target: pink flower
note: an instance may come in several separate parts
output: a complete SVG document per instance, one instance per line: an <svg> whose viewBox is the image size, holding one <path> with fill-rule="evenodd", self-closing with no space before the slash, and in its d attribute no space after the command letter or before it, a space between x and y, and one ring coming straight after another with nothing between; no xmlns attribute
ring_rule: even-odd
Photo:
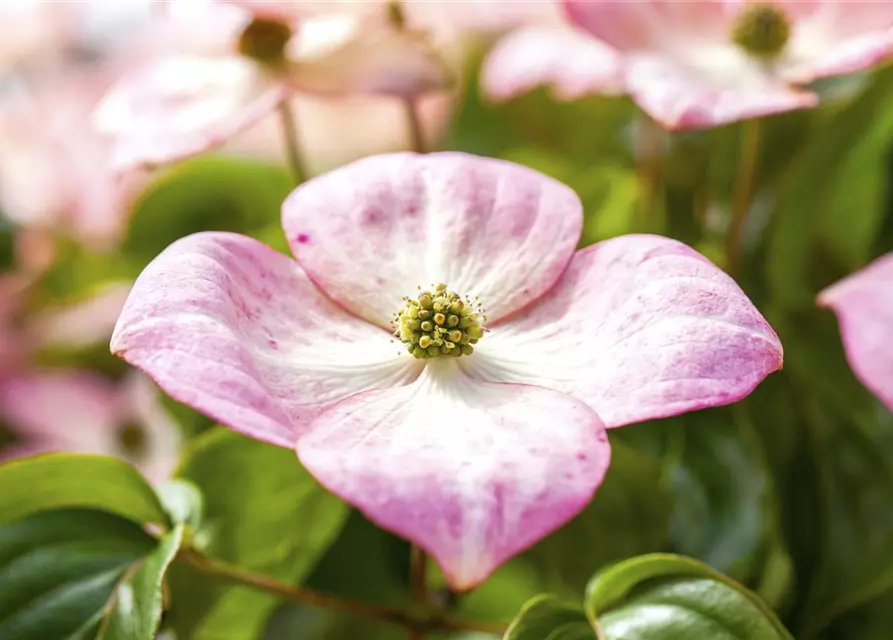
<svg viewBox="0 0 893 640"><path fill-rule="evenodd" d="M499 564L571 519L588 503L608 467L610 454L605 428L737 401L783 362L779 339L734 282L701 255L676 241L654 236L626 236L575 252L583 224L581 202L569 188L534 171L507 162L455 153L397 153L366 158L314 179L294 191L283 205L283 225L297 262L249 238L225 233L200 233L174 243L145 269L132 290L112 339L112 351L152 376L166 392L249 437L296 450L302 463L326 487L364 512L374 522L415 542L436 558L454 589L467 590L486 578Z"/></svg>
<svg viewBox="0 0 893 640"><path fill-rule="evenodd" d="M570 20L622 53L626 89L643 110L671 130L710 127L759 116L815 106L819 97L800 86L819 78L855 72L873 66L893 54L893 3L870 0L774 0L763 2L743 0L660 0L619 2L611 0L563 0Z"/></svg>
<svg viewBox="0 0 893 640"><path fill-rule="evenodd" d="M204 53L193 51L157 56L138 66L109 92L95 114L95 127L115 142L117 166L159 165L214 148L256 123L297 91L328 96L367 94L412 97L443 86L446 81L444 66L418 33L399 30L388 23L384 3L326 3L328 13L319 8L322 3L264 2L235 2L210 5L199 17Z"/></svg>
<svg viewBox="0 0 893 640"><path fill-rule="evenodd" d="M169 478L179 458L180 437L177 425L161 406L157 390L145 376L134 373L120 383L115 383L100 376L86 371L67 370L34 372L10 378L0 378L0 417L22 439L22 443L2 452L2 459L8 459L54 451L99 454L120 458L132 464L152 482L160 482Z"/></svg>
<svg viewBox="0 0 893 640"><path fill-rule="evenodd" d="M586 32L568 23L562 14L560 0L546 0L532 4L540 9L540 15L524 20L526 24L501 39L487 56L482 71L481 82L486 95L495 100L505 100L541 85L549 86L557 99L574 100L589 94L617 95L624 93L621 71L621 59L618 53Z"/></svg>
<svg viewBox="0 0 893 640"><path fill-rule="evenodd" d="M110 168L108 143L89 128L89 115L109 80L106 73L77 74L69 72L65 79L57 78L44 84L35 83L33 89L16 93L10 90L0 104L0 191L0 210L15 222L30 229L56 234L62 230L93 249L107 249L116 245L124 233L131 205L145 182L145 177L132 173L115 173Z"/></svg>
<svg viewBox="0 0 893 640"><path fill-rule="evenodd" d="M890 347L890 336L893 329L893 252L878 259L867 267L851 275L821 292L818 299L819 305L833 310L839 320L843 343L849 363L858 379L882 401L893 412L893 352Z"/></svg>

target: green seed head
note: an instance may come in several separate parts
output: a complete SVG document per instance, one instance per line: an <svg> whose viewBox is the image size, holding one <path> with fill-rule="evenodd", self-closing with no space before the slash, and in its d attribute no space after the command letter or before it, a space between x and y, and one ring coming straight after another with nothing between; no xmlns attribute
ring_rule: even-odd
<svg viewBox="0 0 893 640"><path fill-rule="evenodd" d="M738 16L733 25L731 35L732 40L745 51L754 57L765 58L773 58L780 54L784 49L791 35L791 24L788 18L780 8L770 3L752 3L745 7Z"/></svg>
<svg viewBox="0 0 893 640"><path fill-rule="evenodd" d="M238 49L241 54L262 63L274 64L284 60L286 46L293 34L291 27L287 24L276 20L256 18L243 30L238 42Z"/></svg>
<svg viewBox="0 0 893 640"><path fill-rule="evenodd" d="M404 298L404 307L396 314L393 322L394 328L394 336L406 345L407 352L419 359L438 357L456 357L473 354L473 346L484 334L484 330L480 323L481 311L480 306L467 299L463 301L457 294L448 290L445 284L437 284L432 291L422 291L414 298Z"/></svg>

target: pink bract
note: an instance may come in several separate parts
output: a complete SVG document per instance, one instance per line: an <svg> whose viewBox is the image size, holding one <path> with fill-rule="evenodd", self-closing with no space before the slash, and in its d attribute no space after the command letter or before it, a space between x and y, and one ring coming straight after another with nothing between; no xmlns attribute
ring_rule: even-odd
<svg viewBox="0 0 893 640"><path fill-rule="evenodd" d="M652 236L626 236L576 251L582 227L581 202L568 187L529 169L506 162L455 153L397 153L363 159L303 184L283 204L283 225L297 262L245 236L206 232L177 241L150 264L135 284L112 338L112 350L154 378L169 394L236 430L263 441L296 449L300 460L323 485L364 512L375 523L415 542L435 557L454 589L466 590L481 582L501 563L574 517L587 504L604 477L611 455L604 429L737 401L782 364L782 348L774 332L733 281L699 254L674 240ZM392 338L389 321L409 297L439 281L484 305L487 331L470 356L416 359Z"/></svg>
<svg viewBox="0 0 893 640"><path fill-rule="evenodd" d="M372 95L409 99L446 86L446 67L420 34L399 30L387 22L384 10L360 10L371 4L346 3L233 2L210 4L197 16L194 12L177 19L193 29L177 28L177 21L162 32L166 36L157 53L139 62L111 89L94 114L94 127L113 142L116 165L121 168L162 165L215 148L263 119L296 92L325 96ZM294 34L285 45L282 59L264 63L239 53L239 39L255 17L285 21Z"/></svg>
<svg viewBox="0 0 893 640"><path fill-rule="evenodd" d="M867 267L851 275L821 292L818 301L820 305L832 309L837 316L848 361L858 379L893 412L893 353L890 338L893 327L893 252L878 259Z"/></svg>
<svg viewBox="0 0 893 640"><path fill-rule="evenodd" d="M778 56L769 60L751 56L732 41L731 33L735 20L748 5L747 1L692 0L688 1L666 0L619 2L615 0L563 0L569 19L621 53L626 89L643 110L671 130L705 128L759 116L815 106L819 97L800 86L819 78L850 73L868 68L893 55L893 3L868 0L776 0L767 3L782 11L790 23L790 39Z"/></svg>
<svg viewBox="0 0 893 640"><path fill-rule="evenodd" d="M161 405L157 390L147 377L135 372L118 384L91 372L74 370L31 371L11 377L0 377L0 415L22 442L0 452L0 459L8 459L55 451L98 454L116 457L131 463L151 482L168 480L179 458L180 436L178 427ZM129 428L139 429L142 441L138 450L129 450L122 437L122 431Z"/></svg>

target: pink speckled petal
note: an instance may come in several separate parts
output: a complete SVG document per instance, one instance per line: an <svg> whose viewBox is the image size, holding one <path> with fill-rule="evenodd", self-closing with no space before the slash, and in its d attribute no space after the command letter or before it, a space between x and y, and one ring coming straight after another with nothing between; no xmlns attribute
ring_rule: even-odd
<svg viewBox="0 0 893 640"><path fill-rule="evenodd" d="M296 444L301 462L323 485L364 512L373 522L418 544L438 561L452 588L463 592L482 582L500 564L567 522L588 503L607 470L611 453L603 426L597 415L581 401L547 389L518 385L480 383L463 376L456 360L433 360L412 386L355 395L322 414Z"/></svg>
<svg viewBox="0 0 893 640"><path fill-rule="evenodd" d="M731 22L735 15L736 3L719 0L563 0L564 11L569 20L608 44L623 52L670 51L692 46L726 41Z"/></svg>
<svg viewBox="0 0 893 640"><path fill-rule="evenodd" d="M283 225L295 256L316 283L343 306L384 327L403 305L402 298L441 281L461 295L478 295L491 321L503 317L543 294L560 277L572 255L582 229L582 207L576 194L563 184L527 168L503 161L457 153L416 154L393 153L360 160L307 182L293 192L283 204Z"/></svg>
<svg viewBox="0 0 893 640"><path fill-rule="evenodd" d="M893 344L890 339L893 332L893 252L878 259L870 265L822 291L818 300L820 305L832 309L837 316L848 361L858 379L893 412Z"/></svg>
<svg viewBox="0 0 893 640"><path fill-rule="evenodd" d="M497 44L486 59L482 72L482 86L489 97L496 100L504 100L542 85L548 85L559 99L572 100L591 93L613 95L623 93L619 55L606 45L589 35L564 26L532 26L517 30L504 38Z"/></svg>
<svg viewBox="0 0 893 640"><path fill-rule="evenodd" d="M97 131L110 139L112 146L112 163L119 169L159 165L176 161L215 148L270 113L290 93L284 85L267 76L251 61L237 57L205 57L184 55L168 57L152 61L126 76L106 95L94 114L94 125Z"/></svg>
<svg viewBox="0 0 893 640"><path fill-rule="evenodd" d="M627 59L626 70L627 88L638 105L666 128L673 131L708 128L747 119L816 106L819 99L812 92L791 88L783 80L767 73L733 49L716 50L711 57L703 57L695 65L654 56L632 56Z"/></svg>
<svg viewBox="0 0 893 640"><path fill-rule="evenodd" d="M781 368L783 352L778 337L733 280L698 253L679 242L656 236L630 235L599 243L578 252L564 276L547 295L515 316L491 327L470 358L462 358L460 364L470 375L493 381L527 383L551 388L581 398L595 410L609 428L734 402L746 396L770 373Z"/></svg>
<svg viewBox="0 0 893 640"><path fill-rule="evenodd" d="M356 392L408 383L419 373L419 361L400 353L387 332L350 315L320 293L295 262L253 239L233 234L208 232L187 237L174 243L149 265L135 283L112 337L112 351L151 376L172 397L251 437L285 447L294 447L294 434L328 406Z"/></svg>

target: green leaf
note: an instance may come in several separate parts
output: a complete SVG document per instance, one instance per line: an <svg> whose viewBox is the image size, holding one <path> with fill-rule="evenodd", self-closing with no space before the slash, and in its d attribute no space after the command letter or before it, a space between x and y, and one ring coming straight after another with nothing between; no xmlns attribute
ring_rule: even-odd
<svg viewBox="0 0 893 640"><path fill-rule="evenodd" d="M162 591L165 575L183 541L184 525L180 524L160 539L157 547L140 562L133 566L127 573L125 579L118 584L107 614L96 640L151 640L155 638L161 618L163 601Z"/></svg>
<svg viewBox="0 0 893 640"><path fill-rule="evenodd" d="M130 520L100 511L76 510L60 510L40 513L0 528L0 637L18 640L93 638L121 576L133 563L152 551L156 543L140 526ZM141 636L140 640L150 640L152 636Z"/></svg>
<svg viewBox="0 0 893 640"><path fill-rule="evenodd" d="M594 571L613 561L647 552L663 550L666 541L674 498L660 485L661 467L658 460L617 439L612 439L612 462L605 480L592 501L576 518L529 550L523 557L533 563L541 577L541 590L553 591L563 595L577 594L581 591Z"/></svg>
<svg viewBox="0 0 893 640"><path fill-rule="evenodd" d="M535 597L526 603L510 625L504 636L504 640L595 640L596 636L586 616L580 607L568 604L551 595L541 595Z"/></svg>
<svg viewBox="0 0 893 640"><path fill-rule="evenodd" d="M200 525L203 508L203 497L200 489L190 482L182 479L173 479L156 487L156 491L162 503L172 522L188 524L192 529L197 529Z"/></svg>
<svg viewBox="0 0 893 640"><path fill-rule="evenodd" d="M204 494L204 516L195 536L195 544L202 552L289 583L302 581L336 537L348 513L347 506L324 490L301 466L294 452L255 441L220 427L198 438L186 453L178 475L199 487ZM244 587L221 585L186 569L173 573L172 586L174 601L188 602L189 606L171 611L171 621L180 638L256 637L278 602L277 597Z"/></svg>
<svg viewBox="0 0 893 640"><path fill-rule="evenodd" d="M586 612L593 624L597 624L604 637L616 640L636 638L648 639L703 638L753 640L794 640L768 606L753 593L705 564L689 558L668 554L652 554L623 561L595 575L587 588Z"/></svg>
<svg viewBox="0 0 893 640"><path fill-rule="evenodd" d="M293 187L293 181L283 169L254 161L221 156L203 156L178 165L146 192L135 206L124 252L135 261L135 267L139 270L172 242L188 234L210 230L232 231L245 233L261 229L279 219L281 204Z"/></svg>
<svg viewBox="0 0 893 640"><path fill-rule="evenodd" d="M126 463L110 457L80 454L47 454L13 461L0 465L0 524L5 524L41 511L62 508L92 508L108 511L140 523L168 524L168 518L156 494L139 473Z"/></svg>

